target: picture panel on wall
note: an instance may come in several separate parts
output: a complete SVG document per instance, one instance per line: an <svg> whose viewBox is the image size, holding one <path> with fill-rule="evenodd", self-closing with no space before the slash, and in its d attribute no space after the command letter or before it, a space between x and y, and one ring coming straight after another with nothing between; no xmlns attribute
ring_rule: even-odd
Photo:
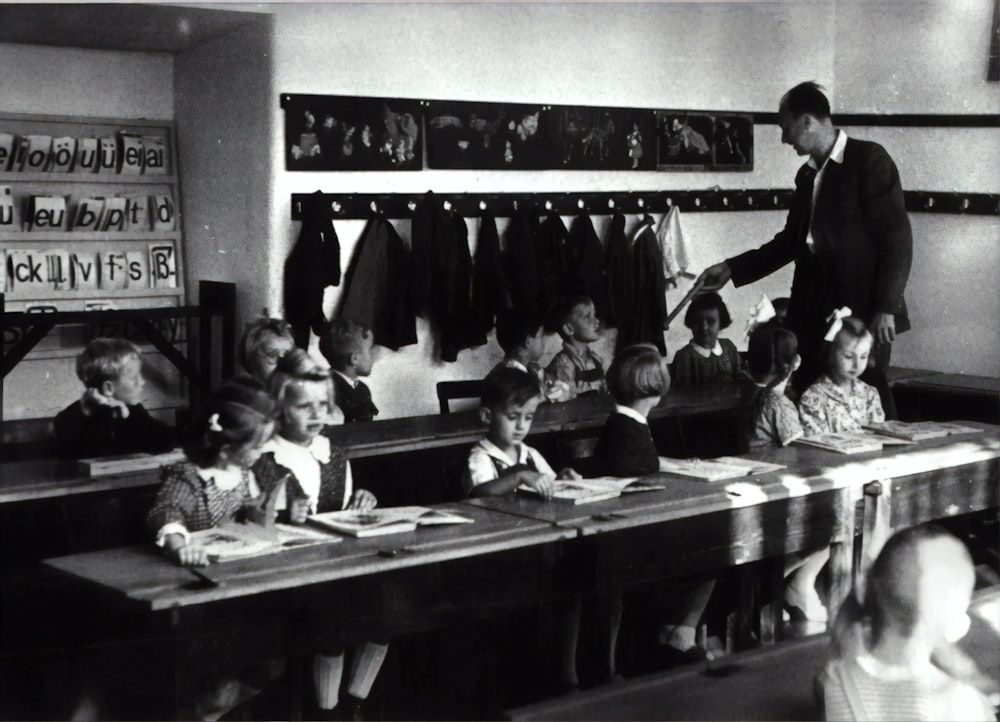
<svg viewBox="0 0 1000 722"><path fill-rule="evenodd" d="M285 114L286 170L371 170L422 170L421 104L418 100L282 94L281 99Z"/></svg>
<svg viewBox="0 0 1000 722"><path fill-rule="evenodd" d="M558 106L552 110L552 124L556 129L560 153L560 162L558 167L579 170L655 170L657 165L655 151L655 117L652 110Z"/></svg>
<svg viewBox="0 0 1000 722"><path fill-rule="evenodd" d="M711 142L714 124L712 116L688 111L676 111L663 110L656 111L657 125L657 167L661 170L706 170L712 165L712 151Z"/></svg>
<svg viewBox="0 0 1000 722"><path fill-rule="evenodd" d="M455 101L431 101L426 110L428 166L437 169L539 170L557 167L557 144L550 125L552 113L549 106L522 104Z"/></svg>
<svg viewBox="0 0 1000 722"><path fill-rule="evenodd" d="M712 143L713 170L725 170L748 171L753 169L753 117L747 114L729 114L714 116Z"/></svg>

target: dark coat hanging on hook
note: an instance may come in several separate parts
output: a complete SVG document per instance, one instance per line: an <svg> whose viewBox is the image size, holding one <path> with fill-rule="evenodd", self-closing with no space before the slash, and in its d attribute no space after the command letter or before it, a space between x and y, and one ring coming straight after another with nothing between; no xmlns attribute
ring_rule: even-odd
<svg viewBox="0 0 1000 722"><path fill-rule="evenodd" d="M419 301L418 307L428 318L441 360L449 362L455 361L460 350L485 343L485 333L475 326L471 305L472 261L468 246L467 227L463 218L445 211L433 193L428 192L413 216L412 244L415 269L413 290Z"/></svg>
<svg viewBox="0 0 1000 722"><path fill-rule="evenodd" d="M605 261L608 303L606 325L615 327L632 313L631 296L627 290L629 271L629 243L625 233L625 216L617 210L612 217L605 249Z"/></svg>
<svg viewBox="0 0 1000 722"><path fill-rule="evenodd" d="M495 218L489 211L484 211L481 216L473 269L472 293L473 322L478 330L485 334L494 328L497 315L511 307Z"/></svg>
<svg viewBox="0 0 1000 722"><path fill-rule="evenodd" d="M635 232L628 259L625 292L629 297L630 314L619 318L616 352L631 344L648 343L655 345L662 355L667 355L663 333L667 314L665 297L666 285L663 270L663 257L653 227L653 219L647 215Z"/></svg>
<svg viewBox="0 0 1000 722"><path fill-rule="evenodd" d="M567 255L568 232L559 214L553 210L548 212L535 234L535 247L537 256L538 278L538 308L543 314L547 313L557 299L570 293L569 280L569 267Z"/></svg>
<svg viewBox="0 0 1000 722"><path fill-rule="evenodd" d="M510 290L512 311L526 317L539 317L540 311L538 307L538 276L537 257L534 246L535 234L539 224L537 209L533 204L527 204L513 213L506 235L505 268Z"/></svg>
<svg viewBox="0 0 1000 722"><path fill-rule="evenodd" d="M582 213L571 224L567 246L568 280L568 292L572 294L581 294L589 297L593 300L598 318L605 322L608 315L607 282L604 261L604 249L596 233L591 219L586 213Z"/></svg>
<svg viewBox="0 0 1000 722"><path fill-rule="evenodd" d="M325 322L322 305L325 286L338 286L341 280L339 239L334 228L332 207L328 200L324 200L322 192L315 192L303 208L302 224L297 242L287 258L284 267L283 299L285 318L291 325L296 344L304 349L309 345L310 329L320 336Z"/></svg>
<svg viewBox="0 0 1000 722"><path fill-rule="evenodd" d="M355 250L345 275L345 286L336 316L350 319L372 330L375 343L396 350L402 346L416 343L415 315L413 311L408 281L409 275L409 258L403 241L389 221L379 214L370 219Z"/></svg>

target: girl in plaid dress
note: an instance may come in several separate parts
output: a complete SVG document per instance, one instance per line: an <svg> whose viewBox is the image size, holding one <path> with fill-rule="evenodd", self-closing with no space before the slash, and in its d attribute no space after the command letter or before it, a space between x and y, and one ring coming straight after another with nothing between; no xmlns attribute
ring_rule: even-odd
<svg viewBox="0 0 1000 722"><path fill-rule="evenodd" d="M183 447L188 461L161 468L162 483L153 506L147 517L147 525L169 557L186 566L207 565L209 560L204 547L188 543L189 532L208 529L234 520L248 500L257 497L260 491L250 468L260 455L260 447L273 434L275 404L267 392L247 382L229 382L214 392L186 429Z"/></svg>

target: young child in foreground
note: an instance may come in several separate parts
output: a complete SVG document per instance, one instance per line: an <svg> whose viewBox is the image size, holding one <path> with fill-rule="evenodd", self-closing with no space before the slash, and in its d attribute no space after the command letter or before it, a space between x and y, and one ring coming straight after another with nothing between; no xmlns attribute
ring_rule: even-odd
<svg viewBox="0 0 1000 722"><path fill-rule="evenodd" d="M544 352L545 335L542 321L536 317L532 317L517 313L507 312L498 317L496 325L496 336L498 343L505 353L505 357L493 370L504 367L515 368L529 373L536 377L541 385L546 399L551 402L564 401L571 397L569 385L565 382L553 377L548 377L538 362Z"/></svg>
<svg viewBox="0 0 1000 722"><path fill-rule="evenodd" d="M269 379L281 357L295 346L290 325L282 319L262 317L247 324L239 347L239 363L243 368L257 383L266 388Z"/></svg>
<svg viewBox="0 0 1000 722"><path fill-rule="evenodd" d="M344 414L345 423L371 421L380 412L373 402L370 389L360 378L370 376L374 363L373 346L375 341L370 330L348 319L333 319L320 339L320 350L333 369L334 401Z"/></svg>
<svg viewBox="0 0 1000 722"><path fill-rule="evenodd" d="M866 370L873 342L872 335L861 320L849 316L850 309L842 309L836 313L825 340L831 342L825 373L803 393L799 401L800 416L806 436L834 432L859 432L865 424L884 421L885 417L878 392L875 388L861 381L858 377Z"/></svg>
<svg viewBox="0 0 1000 722"><path fill-rule="evenodd" d="M54 425L58 454L68 458L97 457L139 452L158 453L167 451L177 446L177 433L173 428L153 418L141 404L145 383L142 373L142 363L139 349L132 342L119 338L97 338L89 342L76 361L76 373L86 388L81 398L55 416Z"/></svg>
<svg viewBox="0 0 1000 722"><path fill-rule="evenodd" d="M571 398L586 393L605 393L607 389L602 360L591 350L590 344L600 339L600 322L597 317L593 301L585 296L573 296L558 300L552 309L549 321L549 330L559 333L563 340L563 348L551 360L546 370L548 376L568 384Z"/></svg>
<svg viewBox="0 0 1000 722"><path fill-rule="evenodd" d="M970 619L967 613L976 578L970 554L961 542L939 527L929 525L906 529L889 538L869 572L862 600L853 594L845 600L832 631L831 659L823 673L826 720L969 720L994 722L996 717L990 701L977 688L936 665L932 659L938 651L954 645L969 629Z"/></svg>
<svg viewBox="0 0 1000 722"><path fill-rule="evenodd" d="M367 510L375 507L378 501L370 491L353 488L350 466L341 448L334 447L322 432L332 422L336 408L333 404L333 387L329 370L320 367L304 350L296 348L280 359L270 381L271 391L278 404L277 433L261 448L261 455L253 470L263 488L273 488L290 472L291 476L282 499L280 491L276 508L294 524L303 524L309 514L348 509ZM313 675L318 705L321 710L332 710L339 705L345 719L357 718L380 670L389 644L366 642L353 648L345 700L341 703L340 692L346 651L338 639L321 642L322 651L313 657Z"/></svg>
<svg viewBox="0 0 1000 722"><path fill-rule="evenodd" d="M274 404L269 394L252 381L233 381L213 392L203 407L196 413L186 431L183 446L188 461L161 468L162 484L147 518L147 526L168 557L184 566L204 566L210 562L204 546L189 542L191 532L212 528L238 519L245 507L261 496L261 491L250 468L258 458L261 446L271 436L274 426ZM261 665L230 676L224 675L207 678L200 683L196 707L200 719L213 720L258 693L264 685L279 674L283 665L279 659L272 665Z"/></svg>
<svg viewBox="0 0 1000 722"><path fill-rule="evenodd" d="M522 485L537 491L543 498L550 498L557 475L538 451L522 442L529 432L536 409L543 399L542 391L536 378L527 372L512 368L499 368L488 375L484 382L479 418L489 427L486 436L471 449L463 484L468 496L495 496L509 494ZM559 478L580 478L571 468L559 473Z"/></svg>
<svg viewBox="0 0 1000 722"><path fill-rule="evenodd" d="M677 351L673 360L674 382L679 387L735 381L741 367L739 354L732 341L718 336L719 332L729 327L733 323L728 309L718 293L708 292L695 296L685 314L684 323L691 330L692 338L688 345Z"/></svg>
<svg viewBox="0 0 1000 722"><path fill-rule="evenodd" d="M627 347L617 354L608 372L608 387L615 401L615 411L608 417L594 450L595 473L614 476L632 476L656 473L661 470L661 462L646 417L670 388L670 376L667 361L652 344L639 344ZM715 580L698 577L678 580L677 591L670 603L671 610L659 633L659 640L666 663L675 664L704 661L710 658L710 652L696 645L696 630L715 586Z"/></svg>

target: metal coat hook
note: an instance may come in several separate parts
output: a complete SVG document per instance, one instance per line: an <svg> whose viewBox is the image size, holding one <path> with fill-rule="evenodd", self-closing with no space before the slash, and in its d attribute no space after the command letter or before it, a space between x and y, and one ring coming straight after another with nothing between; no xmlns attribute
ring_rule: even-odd
<svg viewBox="0 0 1000 722"><path fill-rule="evenodd" d="M935 201L933 197L928 197L925 202L924 207L928 209L932 208L934 207Z"/></svg>
<svg viewBox="0 0 1000 722"><path fill-rule="evenodd" d="M407 202L407 207L410 212L415 212L417 205L415 201L411 200Z"/></svg>
<svg viewBox="0 0 1000 722"><path fill-rule="evenodd" d="M451 211L452 209L452 205L450 201L448 200L444 200L442 204L443 209L446 211Z"/></svg>
<svg viewBox="0 0 1000 722"><path fill-rule="evenodd" d="M300 201L296 203L296 206L297 212L300 216L302 213L302 208L301 201Z"/></svg>
<svg viewBox="0 0 1000 722"><path fill-rule="evenodd" d="M480 200L478 206L481 212L482 211L486 211L487 209L487 205L485 200Z"/></svg>
<svg viewBox="0 0 1000 722"><path fill-rule="evenodd" d="M701 204L701 199L700 197L696 197L694 201L694 205L697 207L701 207L702 203Z"/></svg>
<svg viewBox="0 0 1000 722"><path fill-rule="evenodd" d="M545 210L550 211L553 209L553 205L551 201L552 200L546 200L544 203Z"/></svg>
<svg viewBox="0 0 1000 722"><path fill-rule="evenodd" d="M586 205L584 200L581 197L577 202L577 208L581 210L585 210Z"/></svg>
<svg viewBox="0 0 1000 722"><path fill-rule="evenodd" d="M666 204L668 208L671 208L674 204L672 197L668 196L666 199Z"/></svg>
<svg viewBox="0 0 1000 722"><path fill-rule="evenodd" d="M374 200L370 202L370 206L369 206L372 212L377 213L379 212L378 206L376 202Z"/></svg>
<svg viewBox="0 0 1000 722"><path fill-rule="evenodd" d="M608 205L609 209L614 209L615 207L615 202L613 198L609 198L608 201Z"/></svg>
<svg viewBox="0 0 1000 722"><path fill-rule="evenodd" d="M968 210L971 204L970 205L970 201L968 198L964 198L961 202L960 206L961 210Z"/></svg>
<svg viewBox="0 0 1000 722"><path fill-rule="evenodd" d="M340 213L342 209L342 207L340 203L334 200L331 204L331 210L335 213Z"/></svg>
<svg viewBox="0 0 1000 722"><path fill-rule="evenodd" d="M638 208L642 209L645 207L645 203L643 199L642 198L638 198L637 200L637 204Z"/></svg>

